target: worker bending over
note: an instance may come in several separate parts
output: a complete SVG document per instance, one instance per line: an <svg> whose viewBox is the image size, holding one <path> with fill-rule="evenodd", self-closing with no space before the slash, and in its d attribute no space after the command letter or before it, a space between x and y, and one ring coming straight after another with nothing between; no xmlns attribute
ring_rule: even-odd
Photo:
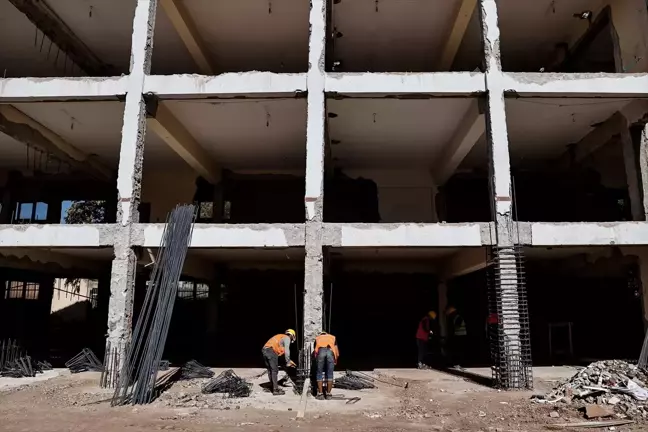
<svg viewBox="0 0 648 432"><path fill-rule="evenodd" d="M316 360L317 382L317 394L316 398L320 400L324 398L328 400L332 398L331 394L334 380L334 367L337 363L339 352L335 336L322 331L315 339L315 343L314 356ZM326 387L324 384L326 381Z"/></svg>
<svg viewBox="0 0 648 432"><path fill-rule="evenodd" d="M262 353L272 388L272 395L282 395L286 393L278 387L278 380L279 358L283 356L285 360L286 367L294 367L296 366L294 362L290 360L290 344L295 341L296 337L295 330L289 329L283 334L278 334L269 339L262 349Z"/></svg>

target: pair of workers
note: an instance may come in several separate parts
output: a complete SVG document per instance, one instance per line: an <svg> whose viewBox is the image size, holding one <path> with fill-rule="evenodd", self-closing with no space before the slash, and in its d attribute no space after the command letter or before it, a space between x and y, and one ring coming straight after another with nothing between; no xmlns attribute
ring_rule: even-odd
<svg viewBox="0 0 648 432"><path fill-rule="evenodd" d="M428 357L432 357L432 363L441 363L443 350L447 361L454 365L460 365L465 359L464 357L466 349L467 333L465 321L455 308L451 306L446 309L447 331L449 336L446 342L441 338L440 329L436 311L430 311L426 316L421 319L416 333L416 337L418 352L418 369L427 369L427 361Z"/></svg>
<svg viewBox="0 0 648 432"><path fill-rule="evenodd" d="M315 339L314 353L314 358L316 363L317 393L317 399L331 399L334 377L334 368L340 355L335 336L322 331ZM282 395L286 393L278 387L278 371L280 358L283 358L286 367L296 367L295 363L290 359L290 344L296 340L296 331L289 329L283 334L278 334L269 339L263 348L262 353L272 388L273 395Z"/></svg>

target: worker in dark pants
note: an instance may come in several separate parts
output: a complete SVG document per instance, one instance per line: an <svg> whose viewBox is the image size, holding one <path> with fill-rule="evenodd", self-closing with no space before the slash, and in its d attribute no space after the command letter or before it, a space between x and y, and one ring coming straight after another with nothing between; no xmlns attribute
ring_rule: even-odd
<svg viewBox="0 0 648 432"><path fill-rule="evenodd" d="M448 333L449 337L448 343L449 347L449 355L450 365L456 367L460 368L463 364L465 360L465 355L467 347L467 331L465 321L463 318L453 306L449 306L446 311Z"/></svg>
<svg viewBox="0 0 648 432"><path fill-rule="evenodd" d="M332 391L334 380L334 368L337 363L339 352L335 336L322 331L315 339L315 343L314 356L316 360L317 376L316 375L317 385L317 393L316 398L319 400L325 399L330 400L332 397Z"/></svg>
<svg viewBox="0 0 648 432"><path fill-rule="evenodd" d="M280 357L284 358L286 367L296 367L295 363L290 360L290 344L296 340L296 334L294 330L289 329L283 334L278 334L273 337L263 346L262 353L272 388L273 395L282 395L286 393L278 387L278 374Z"/></svg>
<svg viewBox="0 0 648 432"><path fill-rule="evenodd" d="M431 354L436 361L438 348L437 313L434 311L429 311L427 315L421 319L417 330L416 337L418 353L418 369L428 369L427 359Z"/></svg>

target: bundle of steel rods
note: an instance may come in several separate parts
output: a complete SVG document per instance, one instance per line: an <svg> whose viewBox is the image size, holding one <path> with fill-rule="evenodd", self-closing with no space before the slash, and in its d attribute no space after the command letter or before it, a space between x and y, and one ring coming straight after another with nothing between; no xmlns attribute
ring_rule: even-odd
<svg viewBox="0 0 648 432"><path fill-rule="evenodd" d="M231 369L223 372L217 377L205 384L202 388L202 394L215 393L225 393L229 398L248 397L252 392L252 384L239 377Z"/></svg>
<svg viewBox="0 0 648 432"><path fill-rule="evenodd" d="M180 376L179 380L185 380L201 378L211 378L214 376L214 372L199 363L195 360L190 360L184 364L181 368Z"/></svg>
<svg viewBox="0 0 648 432"><path fill-rule="evenodd" d="M16 378L27 377L34 377L39 370L35 368L29 356L23 356L25 357L20 357L7 364L4 369L0 372L0 376Z"/></svg>
<svg viewBox="0 0 648 432"><path fill-rule="evenodd" d="M334 387L340 389L353 390L370 389L375 388L375 386L372 379L368 377L364 376L357 375L350 371L346 371L345 375L339 378L334 380Z"/></svg>
<svg viewBox="0 0 648 432"><path fill-rule="evenodd" d="M160 247L153 267L141 313L133 333L132 342L128 348L126 358L123 364L112 401L112 406L128 404L148 404L156 397L155 384L167 337L181 273L191 238L196 208L192 205L176 206L168 217Z"/></svg>
<svg viewBox="0 0 648 432"><path fill-rule="evenodd" d="M78 373L88 371L103 371L103 366L95 354L88 348L84 348L81 352L66 362L65 365L70 371L72 373Z"/></svg>
<svg viewBox="0 0 648 432"><path fill-rule="evenodd" d="M12 366L16 359L20 358L24 353L19 345L16 340L9 339L7 340L3 340L0 346L0 371L4 370L7 367L11 364Z"/></svg>

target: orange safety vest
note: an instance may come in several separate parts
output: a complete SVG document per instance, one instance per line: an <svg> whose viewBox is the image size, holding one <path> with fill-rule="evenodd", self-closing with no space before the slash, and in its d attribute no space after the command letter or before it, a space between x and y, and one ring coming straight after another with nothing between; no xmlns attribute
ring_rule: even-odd
<svg viewBox="0 0 648 432"><path fill-rule="evenodd" d="M284 334L278 334L269 339L268 341L264 346L264 348L272 348L275 353L279 356L285 355L285 349L282 343L281 343L284 337L288 336Z"/></svg>
<svg viewBox="0 0 648 432"><path fill-rule="evenodd" d="M330 348L333 352L335 360L337 361L339 354L338 348L336 344L336 340L335 336L328 334L324 334L316 337L315 342L315 355L317 355L320 348Z"/></svg>

